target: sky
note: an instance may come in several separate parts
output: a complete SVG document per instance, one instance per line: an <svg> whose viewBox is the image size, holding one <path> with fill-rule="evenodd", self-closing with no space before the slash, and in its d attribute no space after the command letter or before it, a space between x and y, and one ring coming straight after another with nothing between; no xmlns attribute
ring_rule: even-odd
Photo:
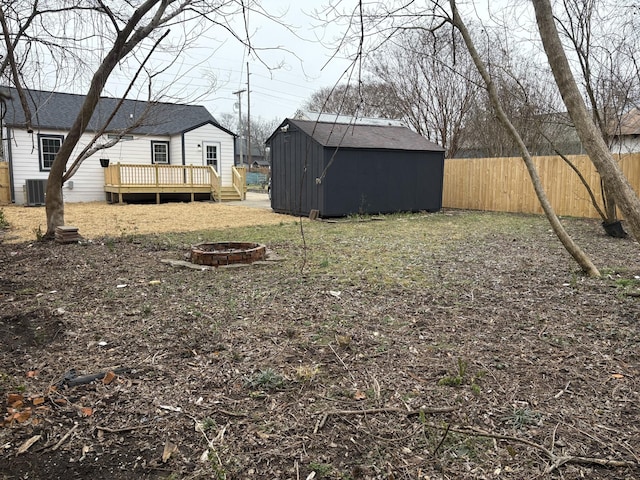
<svg viewBox="0 0 640 480"><path fill-rule="evenodd" d="M150 70L162 72L153 78L153 97L167 101L203 105L218 119L224 114L237 115L240 107L245 117L249 109L247 91L241 95L241 103L235 92L247 89L247 80L250 84L250 111L252 119L259 117L265 121L281 121L294 115L318 90L347 81L353 66L346 58L346 50L355 51L355 45L350 45L336 52L336 45L345 26L325 21L328 17L323 11L330 0L262 0L262 5L270 19L253 11L248 14L248 26L253 52L218 25L203 31L193 29L193 25L181 23L171 26L171 35L161 48L185 44L179 39L190 34L195 38L187 49L176 54L156 50L147 66ZM69 71L62 77L53 62L51 71L45 72L46 64L39 65L39 81L33 87L81 94L86 92L92 71L83 72ZM137 60L125 60L120 70L112 74L102 95L114 97L123 96L140 61L149 50L148 46L133 54ZM101 62L105 47L97 37L90 37L85 52L88 64ZM214 17L221 22L228 22L231 29L243 35L245 26L241 14ZM471 4L473 13L485 12L489 7L502 4L504 0L478 0ZM128 98L147 99L147 81L138 83L138 90L127 94ZM355 9L358 4L356 0L333 0L342 9Z"/></svg>
<svg viewBox="0 0 640 480"><path fill-rule="evenodd" d="M324 26L310 16L314 9L320 9L324 0L308 0L304 2L296 2L285 0L270 0L262 3L268 5L269 13L278 16L280 22L291 27L295 33L284 26L256 15L249 15L249 29L252 35L252 44L259 52L248 55L247 48L235 39L230 38L219 28L211 30L198 38L197 45L190 47L180 61L180 72L175 78L167 74L179 96L194 98L191 102L203 105L215 116L225 113L237 114L238 96L233 93L247 88L247 62L249 71L250 95L250 112L252 118L260 117L268 121L276 119L280 121L295 114L316 90L336 84L350 64L345 59L331 58L333 51L328 45L339 33L338 27ZM243 116L247 114L247 94L243 92L241 109ZM215 77L215 90L204 94L211 79Z"/></svg>
<svg viewBox="0 0 640 480"><path fill-rule="evenodd" d="M321 12L329 0L263 0L264 9L278 21L267 19L254 12L249 14L249 29L252 45L256 51L249 54L248 49L219 26L200 33L195 41L186 51L168 57L155 51L156 67L160 69L174 61L170 68L154 79L154 87L164 87L167 101L204 105L216 117L226 114L238 115L238 96L233 93L247 88L247 67L249 71L251 118L259 117L266 121L281 121L294 115L315 92L324 87L331 87L347 78L346 72L350 69L351 62L341 57L345 49L335 54L336 39L340 38L343 27L318 20L314 12ZM114 73L102 95L121 97L129 83L129 77ZM242 32L245 26L238 15L225 19L235 31ZM479 0L474 7L476 14L489 8L487 0ZM247 92L241 95L241 109L244 116L248 113ZM129 98L146 98L145 84L136 96L130 94ZM358 5L355 0L340 2L345 9ZM180 26L174 26L171 34L181 36ZM493 0L493 4L501 4L503 0ZM82 86L75 82L78 89L83 90ZM99 52L101 47L97 46L94 51Z"/></svg>
<svg viewBox="0 0 640 480"><path fill-rule="evenodd" d="M233 93L247 88L247 80L250 84L250 110L252 118L261 117L264 121L281 120L294 115L315 92L324 87L334 87L351 63L334 56L335 50L330 46L340 34L340 28L314 18L313 11L321 11L330 0L261 0L266 16L251 10L248 15L248 28L253 52L220 25L201 30L192 23L181 22L158 29L158 35L170 28L170 34L153 53L145 67L152 72L161 72L152 79L152 98L170 102L203 105L216 117L225 114L238 115L238 96ZM99 35L90 35L80 26L78 36L83 38L83 59L89 68L80 70L72 67L62 73L55 62L40 61L35 67L31 88L81 94L86 93L92 75L106 53ZM148 77L141 75L132 91L127 93L130 82L153 43L149 40L143 47L135 49L110 76L102 95L119 98L126 94L128 98L144 100L148 99ZM213 16L217 22L228 23L228 28L244 36L245 25L241 14ZM188 48L178 53L161 50L185 44L184 36L194 37ZM247 92L240 97L243 116L247 115ZM60 24L61 35L69 29L73 30L74 24ZM344 4L351 4L355 0L347 0Z"/></svg>
<svg viewBox="0 0 640 480"><path fill-rule="evenodd" d="M351 62L339 56L344 50L335 55L335 45L344 27L335 24L325 25L314 16L314 12L321 12L329 0L308 0L302 1L280 0L266 0L262 2L271 14L280 17L280 21L295 30L295 35L283 26L255 15L250 16L249 23L253 46L259 49L282 47L278 50L259 51L260 59L253 55L247 58L247 50L236 40L227 40L212 53L211 45L220 41L219 30L211 32L203 42L205 46L195 52L191 65L199 64L183 79L194 85L203 81L202 72L214 73L217 79L217 89L200 100L214 116L224 113L236 113L238 97L232 93L247 88L247 60L250 73L250 109L252 118L258 116L268 120L289 118L320 88L333 86L340 81L346 81ZM503 0L478 0L469 12L473 15L487 15L490 3L495 8L504 4ZM356 7L357 1L349 0L338 4L345 8ZM242 93L242 115L247 113L247 96Z"/></svg>

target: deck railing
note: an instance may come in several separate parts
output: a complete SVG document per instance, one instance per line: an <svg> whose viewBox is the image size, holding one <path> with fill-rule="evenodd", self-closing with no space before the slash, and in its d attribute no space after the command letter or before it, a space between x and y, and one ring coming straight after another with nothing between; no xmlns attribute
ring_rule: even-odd
<svg viewBox="0 0 640 480"><path fill-rule="evenodd" d="M192 197L196 193L209 193L216 200L220 198L220 178L216 171L210 166L180 165L145 165L123 164L118 163L104 168L105 182L105 192L119 195L119 202L122 202L122 194L129 193L155 193L158 204L162 193L190 193Z"/></svg>
<svg viewBox="0 0 640 480"><path fill-rule="evenodd" d="M232 173L233 177L232 180L233 186L235 190L239 195L242 200L246 199L247 184L246 181L246 168L242 167L232 166Z"/></svg>

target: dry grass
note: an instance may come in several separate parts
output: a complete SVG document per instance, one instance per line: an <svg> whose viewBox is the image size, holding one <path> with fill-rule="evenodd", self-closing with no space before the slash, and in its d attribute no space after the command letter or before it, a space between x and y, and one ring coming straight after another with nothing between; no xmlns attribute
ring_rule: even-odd
<svg viewBox="0 0 640 480"><path fill-rule="evenodd" d="M263 209L251 208L235 204L208 203L204 202L192 203L169 203L158 205L109 204L101 202L66 204L65 209L65 223L79 228L80 233L84 238L170 232L186 232L202 230L210 230L257 225L269 225L293 221L293 217L273 213ZM3 241L13 243L35 240L39 231L46 232L46 216L44 207L28 207L11 205L2 207L6 219L10 226Z"/></svg>

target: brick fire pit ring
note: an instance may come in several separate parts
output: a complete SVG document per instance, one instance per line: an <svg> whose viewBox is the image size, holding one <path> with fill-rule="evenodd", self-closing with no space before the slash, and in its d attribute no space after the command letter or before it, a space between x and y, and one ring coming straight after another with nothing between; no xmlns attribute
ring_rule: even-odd
<svg viewBox="0 0 640 480"><path fill-rule="evenodd" d="M191 246L190 262L199 265L218 266L236 264L246 264L266 259L266 246L261 244L248 242L204 242Z"/></svg>

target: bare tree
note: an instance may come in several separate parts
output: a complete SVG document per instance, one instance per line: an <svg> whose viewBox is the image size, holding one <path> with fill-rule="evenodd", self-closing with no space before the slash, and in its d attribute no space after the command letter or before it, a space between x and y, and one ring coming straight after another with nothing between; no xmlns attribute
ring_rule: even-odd
<svg viewBox="0 0 640 480"><path fill-rule="evenodd" d="M305 103L304 108L315 112L330 113L363 117L374 117L396 119L400 118L401 112L397 104L394 91L387 83L366 79L364 79L356 85L350 84L339 84L333 87L325 87L313 93L309 100Z"/></svg>
<svg viewBox="0 0 640 480"><path fill-rule="evenodd" d="M462 134L463 128L475 104L475 99L480 90L478 75L459 35L450 32L415 30L407 30L398 33L393 39L381 48L365 66L371 73L384 82L392 93L390 97L396 104L396 108L399 112L398 118L402 119L418 133L446 148L448 158L455 156L462 144Z"/></svg>
<svg viewBox="0 0 640 480"><path fill-rule="evenodd" d="M238 121L239 123L238 115L226 112L225 112L215 116L219 124L228 130L237 133L238 129Z"/></svg>
<svg viewBox="0 0 640 480"><path fill-rule="evenodd" d="M358 16L360 20L359 28L354 29L353 35L359 39L354 64L361 65L360 59L366 50L366 39L374 35L365 33L367 28L372 28L378 37L378 42L368 47L377 51L400 31L408 29L421 29L427 31L436 31L446 25L450 24L459 31L478 71L487 89L491 103L498 118L518 145L540 203L555 233L565 248L573 257L585 273L591 276L599 276L599 272L591 260L577 245L564 229L547 198L530 154L521 136L502 108L498 92L492 77L481 58L462 19L459 14L455 0L449 0L449 2L439 1L431 2L429 10L411 3L398 6L386 3L375 3L370 10L365 10L363 2L359 0ZM351 27L358 22L351 17L350 22Z"/></svg>
<svg viewBox="0 0 640 480"><path fill-rule="evenodd" d="M558 88L584 147L601 177L608 192L625 216L635 239L640 241L640 200L613 157L601 132L593 121L579 91L557 30L551 5L549 0L536 0L533 4L535 11L538 28L543 45Z"/></svg>
<svg viewBox="0 0 640 480"><path fill-rule="evenodd" d="M498 118L520 148L521 154L530 176L534 189L547 218L551 225L554 232L565 248L588 275L597 277L601 275L597 268L586 254L573 240L563 227L552 207L547 197L529 151L518 131L502 108L500 97L491 77L474 44L464 22L459 14L455 0L449 0L452 12L451 21L452 25L460 31L470 54L476 66L486 85L492 105L496 112Z"/></svg>
<svg viewBox="0 0 640 480"><path fill-rule="evenodd" d="M612 3L605 0L563 0L561 9L555 17L560 32L569 44L567 48L575 58L573 62L593 120L608 146L612 147L612 138L623 114L640 99L640 88L638 84L633 60L639 47L634 30L637 26L627 20L624 10L620 11L618 3Z"/></svg>
<svg viewBox="0 0 640 480"><path fill-rule="evenodd" d="M75 75L76 81L86 74L90 79L83 104L71 128L65 137L50 170L46 191L47 238L53 237L56 227L64 224L64 208L62 185L86 157L109 144L98 145L99 135L74 159L69 170L68 164L90 121L103 91L114 70L121 68L146 72L150 100L154 91L154 80L160 70L146 67L145 62L171 26L181 25L182 29L181 43L167 46L176 58L193 37L187 32L187 24L196 32L204 28L216 27L250 46L246 17L249 9L272 19L257 3L248 4L241 0L133 0L125 2L101 0L90 2L79 0L17 0L0 4L0 21L6 53L0 64L0 77L8 79L18 92L29 129L31 124L32 113L25 92L32 83L34 66L44 59L53 59L48 63L40 63L39 68L48 67L62 78ZM242 18L241 30L237 33L231 28L229 18Z"/></svg>
<svg viewBox="0 0 640 480"><path fill-rule="evenodd" d="M251 117L251 128L248 129L247 118L243 115L238 129L238 118L234 116L237 132L240 137L239 148L245 161L247 161L247 135L251 130L251 155L257 154L264 158L268 158L266 141L280 124L280 120L276 118L270 120L266 120L260 116L256 117ZM227 113L226 118L230 121L231 119Z"/></svg>
<svg viewBox="0 0 640 480"><path fill-rule="evenodd" d="M259 116L251 118L251 126L250 124L252 154L257 153L264 158L267 158L266 145L265 143L268 138L275 130L282 120L276 118L268 120ZM239 148L241 148L244 156L247 150L246 140L248 132L247 117L243 115L240 120L236 114L224 113L216 117L221 125L229 130L236 132L240 137L242 142Z"/></svg>
<svg viewBox="0 0 640 480"><path fill-rule="evenodd" d="M264 159L268 158L265 142L277 128L282 121L276 118L269 120L267 120L259 116L251 118L251 144L260 154Z"/></svg>
<svg viewBox="0 0 640 480"><path fill-rule="evenodd" d="M593 120L609 149L613 147L615 134L619 129L622 116L636 103L640 97L634 58L637 51L637 43L634 26L620 12L618 5L602 0L563 0L562 8L556 18L560 31L569 43L568 48L575 58L576 70ZM608 187L603 183L602 194L604 205L603 212L605 225L617 222L616 204Z"/></svg>
<svg viewBox="0 0 640 480"><path fill-rule="evenodd" d="M555 119L554 109L536 67L507 46L499 48L489 48L485 47L479 54L484 60L501 103L501 107L520 134L523 141L530 152L540 152L546 143L541 132L548 130L548 122ZM521 152L518 144L497 116L489 93L485 88L474 99L473 106L465 124L464 133L465 145L479 156L492 157L519 156ZM487 43L494 45L508 45L507 40L491 36ZM491 33L483 32L482 37L488 37Z"/></svg>

